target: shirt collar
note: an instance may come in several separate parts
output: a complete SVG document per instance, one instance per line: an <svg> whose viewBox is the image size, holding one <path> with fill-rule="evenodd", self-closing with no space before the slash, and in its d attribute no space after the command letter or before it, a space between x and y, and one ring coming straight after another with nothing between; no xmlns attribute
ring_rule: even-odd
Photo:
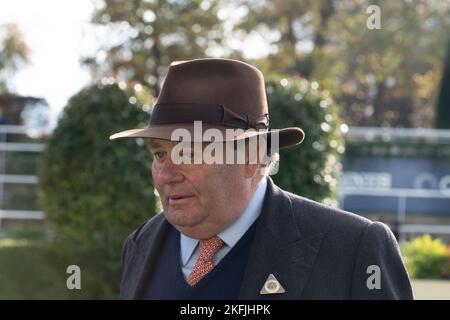
<svg viewBox="0 0 450 320"><path fill-rule="evenodd" d="M264 177L259 184L251 198L247 207L244 211L238 218L238 219L225 229L218 234L218 235L228 247L232 248L245 233L260 215L262 208L267 185L267 178ZM191 238L185 235L180 233L180 243L181 255L183 266L186 265L196 248L199 240Z"/></svg>

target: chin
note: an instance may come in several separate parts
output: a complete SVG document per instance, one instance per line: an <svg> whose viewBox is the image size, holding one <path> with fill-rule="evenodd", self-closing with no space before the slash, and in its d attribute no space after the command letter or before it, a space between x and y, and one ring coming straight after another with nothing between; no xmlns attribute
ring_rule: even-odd
<svg viewBox="0 0 450 320"><path fill-rule="evenodd" d="M188 209L171 209L165 214L168 221L173 225L179 227L185 228L189 228L197 226L203 220L198 213Z"/></svg>

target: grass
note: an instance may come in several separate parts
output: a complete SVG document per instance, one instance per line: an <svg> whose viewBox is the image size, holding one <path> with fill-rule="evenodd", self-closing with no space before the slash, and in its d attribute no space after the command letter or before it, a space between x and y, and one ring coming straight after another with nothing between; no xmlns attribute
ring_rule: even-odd
<svg viewBox="0 0 450 320"><path fill-rule="evenodd" d="M44 299L118 299L117 286L110 285L119 283L120 279L104 279L105 273L101 271L102 261L98 261L99 256L94 254L83 258L75 256L68 255L63 247L56 247L46 225L31 225L15 224L3 229L0 239L0 299L17 299L21 300ZM81 290L68 290L66 283L67 279L73 274L66 274L67 267L73 264L79 265L81 269Z"/></svg>
<svg viewBox="0 0 450 320"><path fill-rule="evenodd" d="M57 253L54 249L52 249L47 226L43 225L30 225L19 223L11 224L4 228L0 240L0 299L72 299L75 293L67 289L66 284L66 280L69 275L66 274L66 267Z"/></svg>
<svg viewBox="0 0 450 320"><path fill-rule="evenodd" d="M71 292L66 288L66 278L65 269L57 267L59 263L53 251L43 245L29 245L28 241L20 240L4 239L0 241L0 299L70 299Z"/></svg>

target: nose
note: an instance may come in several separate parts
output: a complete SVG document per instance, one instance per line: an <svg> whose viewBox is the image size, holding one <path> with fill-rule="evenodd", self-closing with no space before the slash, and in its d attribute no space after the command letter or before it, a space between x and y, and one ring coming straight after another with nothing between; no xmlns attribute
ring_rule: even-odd
<svg viewBox="0 0 450 320"><path fill-rule="evenodd" d="M184 177L180 170L180 165L174 164L169 153L164 159L164 161L157 163L152 166L153 170L152 171L154 178L158 179L159 182L163 184L168 184L172 183L181 182L184 180Z"/></svg>

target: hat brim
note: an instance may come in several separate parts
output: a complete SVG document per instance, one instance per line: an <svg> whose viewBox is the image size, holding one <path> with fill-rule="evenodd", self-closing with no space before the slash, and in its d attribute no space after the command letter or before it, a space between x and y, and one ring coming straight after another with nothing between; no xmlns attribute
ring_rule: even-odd
<svg viewBox="0 0 450 320"><path fill-rule="evenodd" d="M190 124L157 125L148 126L142 129L134 129L122 131L114 134L109 137L110 140L122 138L153 138L177 141L181 141L181 139L174 139L174 131L178 129L186 129L189 133L192 142L211 142L211 140L205 139L203 134L205 130L216 129L220 131L221 135L224 139L214 141L218 142L223 142L243 139L261 135L265 135L273 133L278 133L279 137L279 149L297 145L303 142L305 136L303 130L297 127L292 127L280 129L274 129L266 131L246 130L239 130L238 134L228 135L226 130L232 129L236 130L237 129L218 125L202 124L202 133L199 135L194 129L194 123ZM182 134L182 130L177 132Z"/></svg>

